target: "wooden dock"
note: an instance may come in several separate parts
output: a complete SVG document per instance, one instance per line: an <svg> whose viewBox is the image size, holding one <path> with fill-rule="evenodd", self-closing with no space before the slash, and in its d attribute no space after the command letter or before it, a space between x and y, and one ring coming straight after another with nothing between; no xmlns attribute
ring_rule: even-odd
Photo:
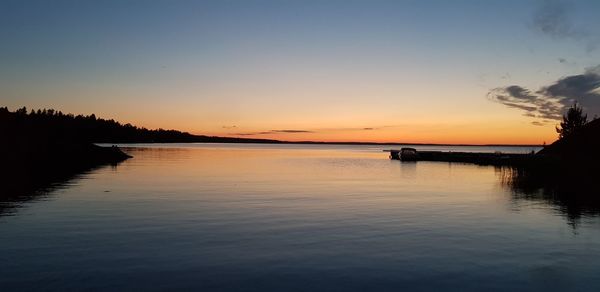
<svg viewBox="0 0 600 292"><path fill-rule="evenodd" d="M538 158L533 154L512 154L496 152L492 153L465 152L437 151L417 151L416 157L411 155L410 159L402 159L402 150L382 150L390 153L390 159L412 161L432 161L447 162L470 163L485 165L525 165L534 162Z"/></svg>

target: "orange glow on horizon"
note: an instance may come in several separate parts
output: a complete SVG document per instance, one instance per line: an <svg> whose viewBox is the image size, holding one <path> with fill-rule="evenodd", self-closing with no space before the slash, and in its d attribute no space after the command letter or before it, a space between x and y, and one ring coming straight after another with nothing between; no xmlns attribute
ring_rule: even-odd
<svg viewBox="0 0 600 292"><path fill-rule="evenodd" d="M265 133L268 131L249 131L240 135L229 131L211 132L193 131L194 134L216 136L259 139L268 139L297 142L305 141L322 142L361 142L384 143L407 143L430 144L471 144L475 145L492 144L521 145L536 145L549 144L556 140L557 136L553 125L544 127L529 125L521 126L521 129L511 127L491 129L473 127L465 129L446 129L436 130L416 125L412 127L396 127L388 129L358 130L336 130L320 131L316 130L304 133Z"/></svg>
<svg viewBox="0 0 600 292"><path fill-rule="evenodd" d="M123 124L129 123L136 126L151 129L173 129L198 135L290 141L341 142L408 143L431 144L466 144L481 145L485 144L526 145L534 145L549 144L556 140L555 124L550 123L543 126L532 125L532 119L499 105L485 101L477 105L483 109L479 111L468 106L462 107L460 112L447 112L443 109L429 108L427 113L420 111L408 111L404 114L398 114L383 106L367 110L353 109L344 111L340 109L329 114L319 112L311 115L304 112L279 113L274 109L248 113L224 109L217 112L201 108L176 106L157 112L152 108L141 108L137 105L126 106L114 108L97 108L92 111L85 107L74 105L56 108L64 112L88 115L94 112L97 117L116 120ZM29 109L50 108L48 105L28 104Z"/></svg>

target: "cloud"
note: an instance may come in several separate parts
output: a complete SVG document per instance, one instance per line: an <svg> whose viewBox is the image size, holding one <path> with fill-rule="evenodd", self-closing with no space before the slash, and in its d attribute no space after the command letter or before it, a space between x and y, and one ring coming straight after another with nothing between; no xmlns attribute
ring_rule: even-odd
<svg viewBox="0 0 600 292"><path fill-rule="evenodd" d="M313 131L305 130L270 130L269 133L313 133Z"/></svg>
<svg viewBox="0 0 600 292"><path fill-rule="evenodd" d="M584 25L576 25L571 16L574 6L569 2L558 0L546 0L534 11L533 18L533 26L534 30L558 40L573 40L584 43L589 51L596 49L600 41L600 35L589 33L597 29L593 27L590 29Z"/></svg>
<svg viewBox="0 0 600 292"><path fill-rule="evenodd" d="M570 14L572 7L565 2L557 0L546 0L534 13L533 19L534 23L534 28L546 34L556 38L561 38L578 37L583 33L575 29L570 18Z"/></svg>
<svg viewBox="0 0 600 292"><path fill-rule="evenodd" d="M512 86L506 87L506 91L513 97L519 100L528 101L533 101L537 99L537 97L531 94L528 90L524 88L519 86L514 85Z"/></svg>
<svg viewBox="0 0 600 292"><path fill-rule="evenodd" d="M600 66L598 66L593 68L587 69L585 73L566 77L559 80L556 83L541 89L540 93L553 97L563 97L572 99L581 98L600 98L600 94L596 91L600 86Z"/></svg>
<svg viewBox="0 0 600 292"><path fill-rule="evenodd" d="M235 133L232 135L245 136L265 135L276 134L285 134L308 133L332 132L349 131L373 131L385 128L396 127L394 126L380 126L378 127L363 127L349 128L351 127L345 128L342 127L338 128L324 128L308 130L302 129L303 130L293 129L278 129L265 131L253 132L247 132Z"/></svg>
<svg viewBox="0 0 600 292"><path fill-rule="evenodd" d="M542 126L546 125L546 123L538 121L532 121L531 124L538 126Z"/></svg>
<svg viewBox="0 0 600 292"><path fill-rule="evenodd" d="M568 107L574 102L580 103L589 113L596 114L600 113L600 65L595 67L589 68L582 74L564 77L553 84L543 88L538 92L542 95L558 99L561 104Z"/></svg>
<svg viewBox="0 0 600 292"><path fill-rule="evenodd" d="M222 126L222 128L227 129L234 129L238 127L235 125L231 125L233 126Z"/></svg>
<svg viewBox="0 0 600 292"><path fill-rule="evenodd" d="M284 129L282 130L273 130L256 132L240 133L236 133L233 135L245 136L264 135L282 133L294 134L297 133L314 133L314 131L306 130L285 129Z"/></svg>
<svg viewBox="0 0 600 292"><path fill-rule="evenodd" d="M560 120L565 110L575 102L579 103L588 114L600 114L600 65L595 67L589 68L582 74L569 76L562 78L551 84L533 92L526 88L517 85L513 85L506 87L492 89L488 94L489 98L506 106L524 111L524 115L530 117L538 119L535 124L540 125L546 124L554 120Z"/></svg>
<svg viewBox="0 0 600 292"><path fill-rule="evenodd" d="M235 133L232 135L243 136L253 136L258 135L273 134L273 132L269 131L263 131L261 132L251 132L239 133Z"/></svg>
<svg viewBox="0 0 600 292"><path fill-rule="evenodd" d="M386 125L382 126L362 127L349 127L329 128L323 128L319 130L328 132L335 131L333 132L340 131L372 131L379 130L387 128L393 128L398 126L389 125Z"/></svg>

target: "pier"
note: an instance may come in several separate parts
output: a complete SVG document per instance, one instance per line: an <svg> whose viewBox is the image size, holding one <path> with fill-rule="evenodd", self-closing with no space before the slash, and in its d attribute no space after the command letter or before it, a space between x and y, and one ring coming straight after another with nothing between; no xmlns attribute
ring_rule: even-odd
<svg viewBox="0 0 600 292"><path fill-rule="evenodd" d="M382 150L390 153L390 159L405 161L431 161L448 162L471 163L483 165L528 165L538 160L536 155L532 154L519 154L495 152L495 153L462 152L442 151L418 151L413 148L403 148L399 150L392 149L390 150Z"/></svg>

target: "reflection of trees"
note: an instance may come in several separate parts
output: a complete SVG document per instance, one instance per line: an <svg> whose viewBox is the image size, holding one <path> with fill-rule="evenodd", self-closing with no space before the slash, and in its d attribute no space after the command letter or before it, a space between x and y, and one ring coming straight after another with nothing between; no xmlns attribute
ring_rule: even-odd
<svg viewBox="0 0 600 292"><path fill-rule="evenodd" d="M552 206L566 216L569 221L573 224L577 224L581 217L600 215L600 195L598 190L600 189L600 177L587 172L583 173L570 168L556 169L543 169L508 167L496 168L502 185L509 188L512 192L512 200L526 200L543 202Z"/></svg>
<svg viewBox="0 0 600 292"><path fill-rule="evenodd" d="M5 178L11 177L0 186L0 217L13 214L23 203L38 200L46 197L53 191L68 187L72 183L83 176L92 171L108 164L98 164L98 165L82 168L75 172L62 169L43 175L30 175L26 177L19 175L10 175L6 173L9 169L4 166L0 169L0 174ZM118 163L111 163L110 167L117 167Z"/></svg>
<svg viewBox="0 0 600 292"><path fill-rule="evenodd" d="M99 147L90 142L95 141L101 141L108 136L135 130L140 133L146 133L145 130L126 125L122 125L114 121L98 119L93 114L89 116L75 116L51 110L42 110L27 112L26 108L22 108L14 112L10 112L6 107L0 108L0 216L16 206L22 202L38 198L54 188L74 178L78 175L107 164L115 164L130 157L116 147ZM148 130L148 133L160 134L169 132Z"/></svg>

